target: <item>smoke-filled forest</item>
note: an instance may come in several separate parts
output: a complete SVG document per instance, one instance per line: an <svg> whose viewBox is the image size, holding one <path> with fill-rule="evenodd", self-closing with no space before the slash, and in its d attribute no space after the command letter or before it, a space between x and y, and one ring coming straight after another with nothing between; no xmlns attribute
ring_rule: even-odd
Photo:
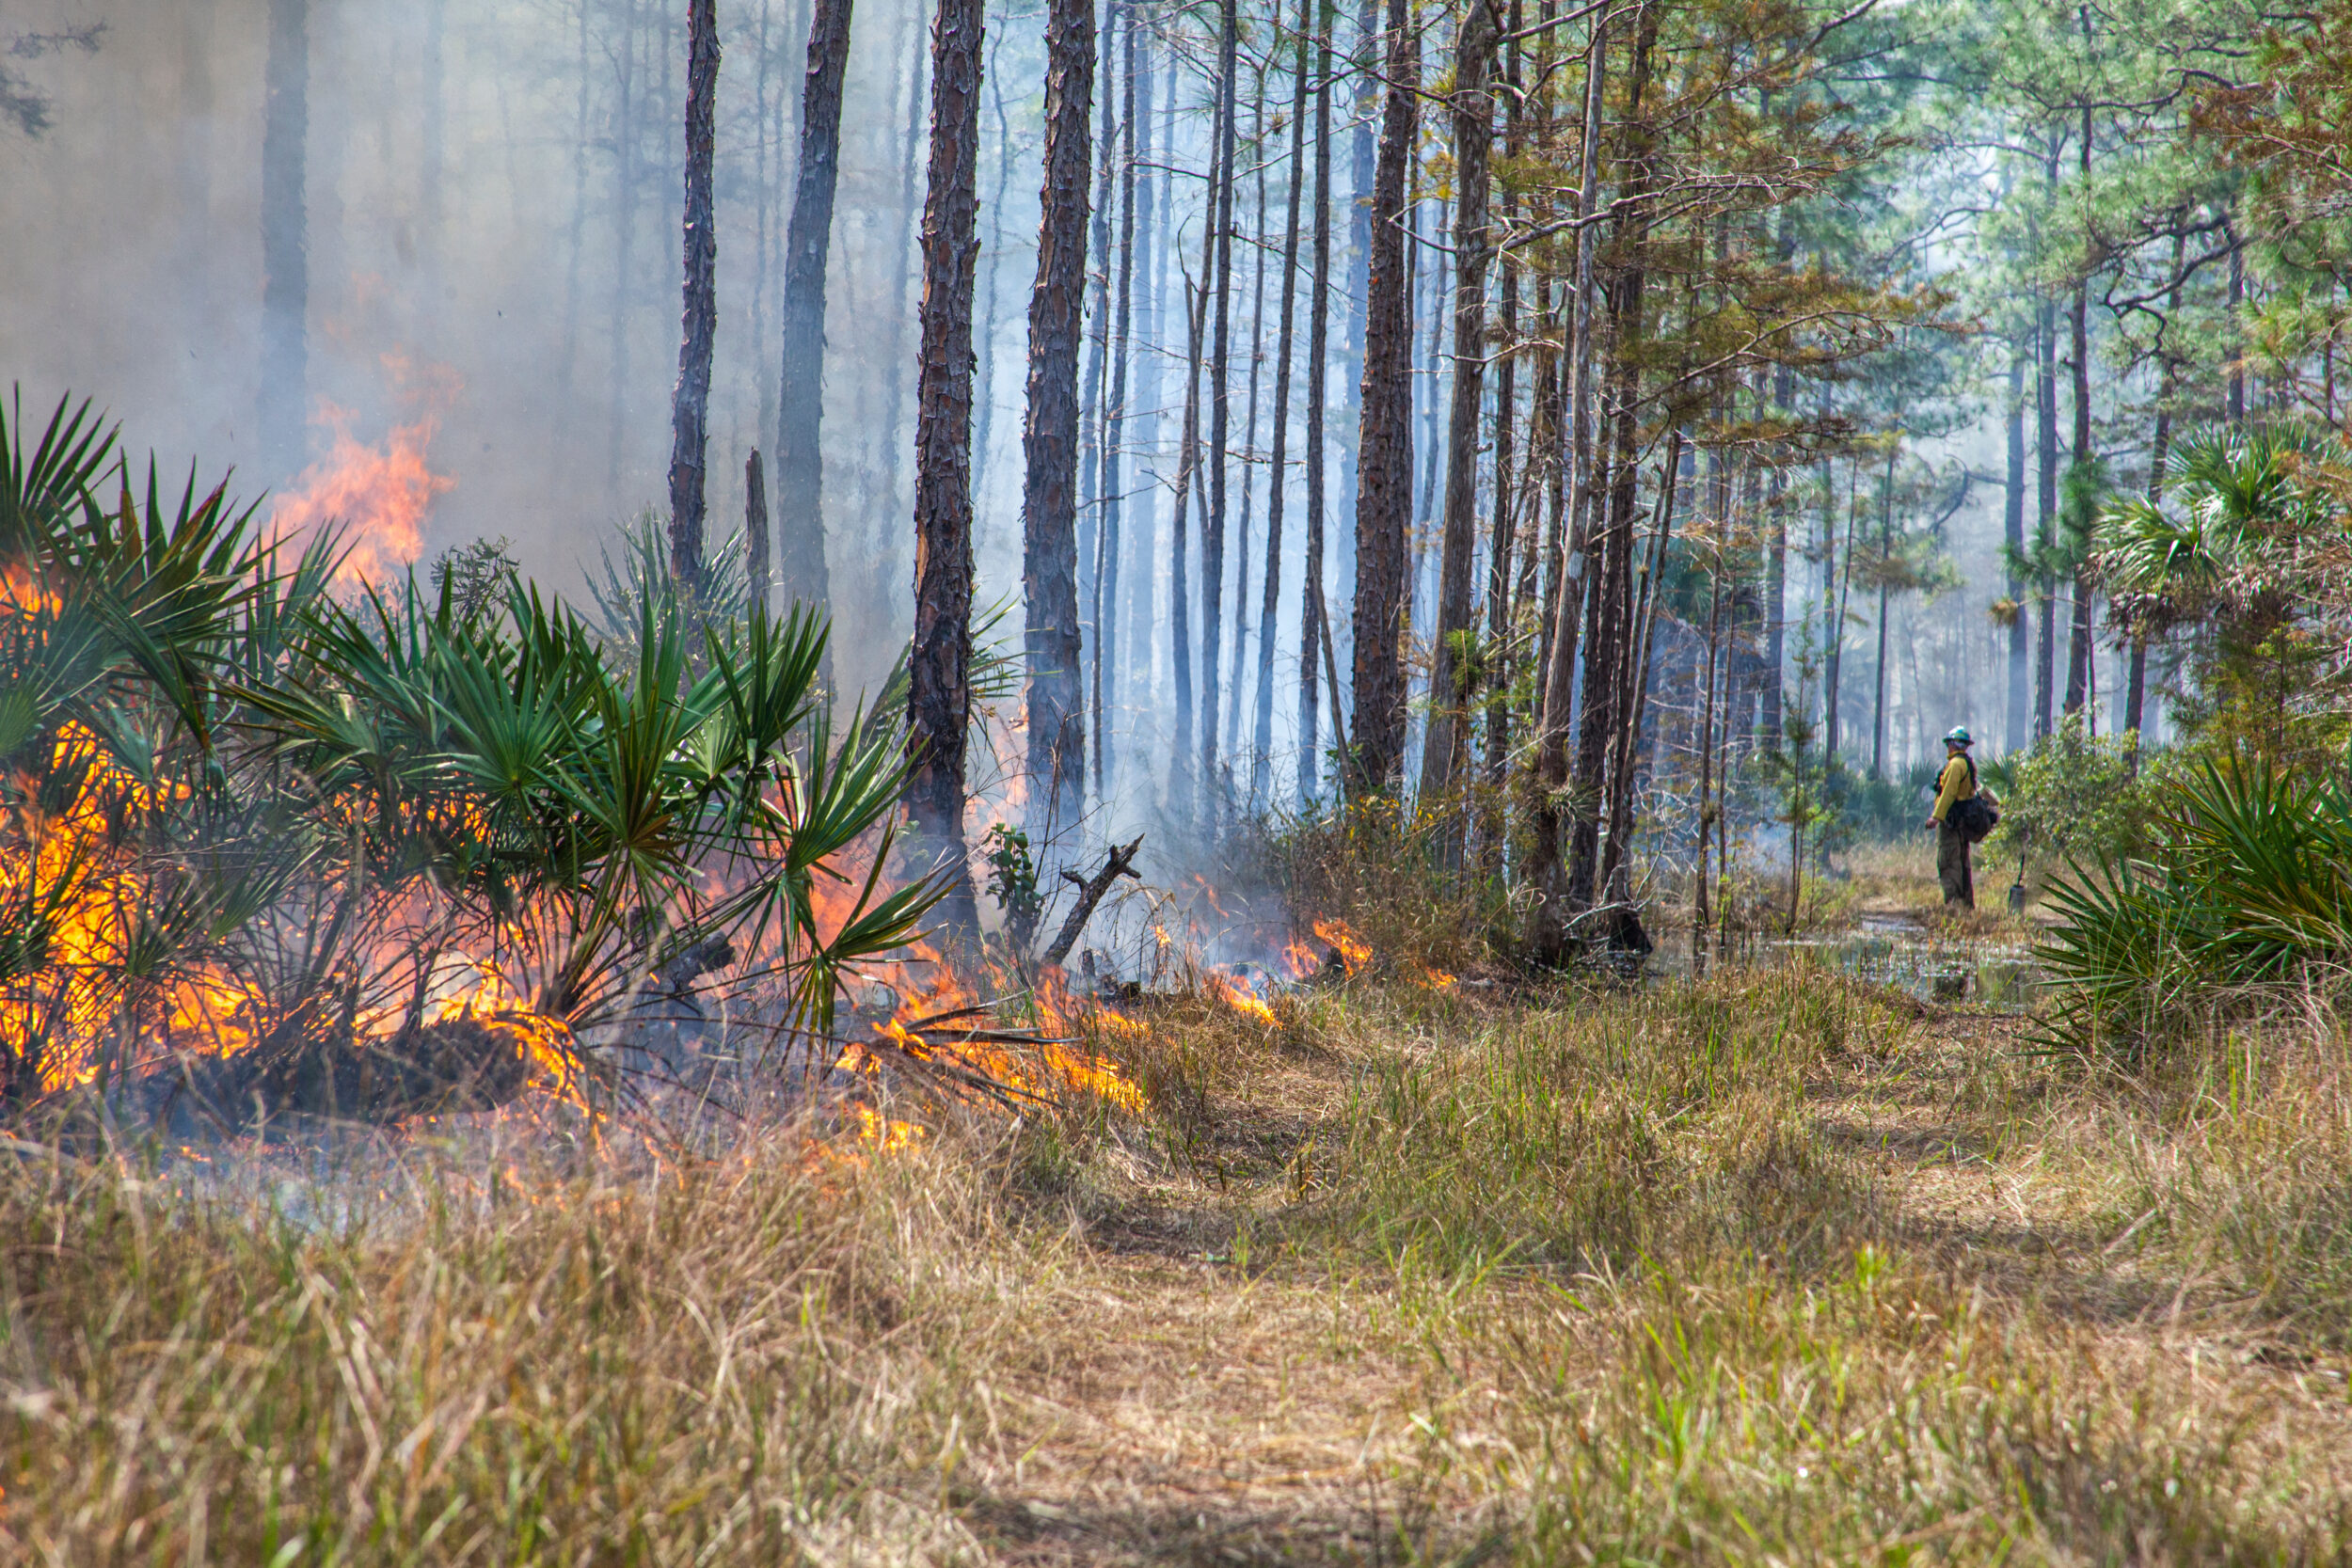
<svg viewBox="0 0 2352 1568"><path fill-rule="evenodd" d="M0 1560L47 1563L2315 1562L2352 1554L2352 402L2335 350L2352 322L2352 11L2167 0L0 0Z"/></svg>

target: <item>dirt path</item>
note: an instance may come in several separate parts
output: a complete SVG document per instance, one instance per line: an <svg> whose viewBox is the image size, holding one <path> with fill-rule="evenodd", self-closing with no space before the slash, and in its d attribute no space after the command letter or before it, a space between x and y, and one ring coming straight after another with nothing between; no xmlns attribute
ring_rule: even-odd
<svg viewBox="0 0 2352 1568"><path fill-rule="evenodd" d="M1245 1097L1217 1104L1214 1128L1181 1163L1136 1156L1134 1180L1085 1211L1026 1307L1025 1350L990 1399L1009 1456L974 1473L983 1500L967 1514L990 1551L1006 1562L1262 1563L1405 1561L1430 1553L1475 1561L1487 1536L1478 1496L1419 1473L1431 1411L1442 1411L1452 1442L1475 1441L1483 1411L1499 1396L1463 1365L1438 1327L1418 1338L1386 1278L1344 1278L1249 1256L1247 1216L1285 1203L1301 1148L1328 1133L1350 1069L1330 1057L1242 1077ZM2116 1258L2099 1191L2062 1149L2013 1139L2014 1107L1961 1111L1986 1062L2014 1049L2016 1022L1959 1012L1929 1015L1902 1051L1812 1095L1813 1127L1867 1168L1902 1243L2015 1313L2058 1323L2112 1379L2144 1375L2207 1380L2220 1391L2217 1409L2268 1413L2279 1443L2306 1441L2312 1420L2345 1430L2342 1451L2352 1453L2341 1384L2184 1325L2180 1281L2141 1276Z"/></svg>

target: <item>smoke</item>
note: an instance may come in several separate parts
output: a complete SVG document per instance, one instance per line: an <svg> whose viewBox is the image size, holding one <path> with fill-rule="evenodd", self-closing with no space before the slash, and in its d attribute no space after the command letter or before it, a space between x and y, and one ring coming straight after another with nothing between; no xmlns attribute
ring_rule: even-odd
<svg viewBox="0 0 2352 1568"><path fill-rule="evenodd" d="M8 8L4 37L94 37L100 45L12 63L11 87L41 100L40 132L0 121L0 379L21 385L28 413L69 392L96 399L172 471L236 469L232 489L292 529L340 516L367 544L363 570L380 574L480 537L511 537L527 571L563 592L578 592L609 530L666 496L670 396L678 360L684 0L416 0L406 4L309 1L302 224L308 281L298 459L271 467L262 428L262 160L271 7L208 0L26 0ZM915 54L929 43L918 6L861 6L852 41L829 324L826 503L845 681L877 681L911 625L912 250L919 239L920 152L908 178ZM771 448L778 376L776 325L807 22L806 0L739 0L725 8L718 160L721 311L708 455L712 529L739 527L745 453ZM896 431L882 420L902 365ZM1025 265L1009 258L1005 281L1025 289Z"/></svg>

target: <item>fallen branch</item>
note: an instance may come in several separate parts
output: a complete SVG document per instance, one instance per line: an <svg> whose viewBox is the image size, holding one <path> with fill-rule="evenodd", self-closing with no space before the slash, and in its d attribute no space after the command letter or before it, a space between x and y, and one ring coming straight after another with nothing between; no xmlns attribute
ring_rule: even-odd
<svg viewBox="0 0 2352 1568"><path fill-rule="evenodd" d="M1140 880L1133 866L1144 836L1140 835L1125 847L1113 846L1104 865L1090 879L1064 869L1061 876L1080 888L1079 899L1041 959L1044 966L1061 965L1076 943L1088 921L1113 882L1121 876Z"/></svg>

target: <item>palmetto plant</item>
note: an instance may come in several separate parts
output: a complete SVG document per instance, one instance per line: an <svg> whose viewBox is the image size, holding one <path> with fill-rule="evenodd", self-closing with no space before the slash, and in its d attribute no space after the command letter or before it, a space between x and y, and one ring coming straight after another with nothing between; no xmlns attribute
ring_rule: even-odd
<svg viewBox="0 0 2352 1568"><path fill-rule="evenodd" d="M2334 435L2294 425L2201 432L2175 447L2166 467L2163 504L2137 498L2108 508L2099 523L2094 562L2122 630L2141 641L2184 632L2185 665L2173 713L2185 731L2309 768L2325 765L2342 750L2346 636L2352 636L2352 535L2336 485L2348 455Z"/></svg>
<svg viewBox="0 0 2352 1568"><path fill-rule="evenodd" d="M2218 428L2196 434L2174 446L2166 464L2163 503L2136 496L2108 506L2099 522L2093 546L2100 573L2120 616L2146 635L2206 616L2220 615L2257 634L2286 611L2299 558L2314 536L2336 529L2335 505L2307 479L2312 465L2343 461L2342 445L2329 434L2291 426L2258 426L2248 429Z"/></svg>
<svg viewBox="0 0 2352 1568"><path fill-rule="evenodd" d="M827 1030L843 969L908 944L933 894L878 882L903 770L901 736L860 716L837 726L815 682L827 631L819 619L691 615L660 592L639 595L634 634L615 648L562 603L518 584L486 607L405 582L339 604L326 593L338 557L331 537L295 548L263 539L219 491L165 505L151 470L143 499L89 409L60 406L28 453L21 415L0 432L0 1084L19 1102L94 1075L137 1072L191 1053L261 1062L260 1085L296 1083L320 1057L447 1051L458 1022L506 1020L545 1067L576 1075L653 990L687 990L713 972L764 983L776 1027ZM836 867L855 847L868 869L854 882Z"/></svg>
<svg viewBox="0 0 2352 1568"><path fill-rule="evenodd" d="M2302 779L2261 758L2233 757L2225 762L2205 761L2165 785L2166 804L2154 826L2155 847L2144 861L2107 856L2053 888L2049 902L2064 918L2039 951L2060 985L2059 1033L2077 1046L2119 1046L2133 1053L2196 1018L2185 1005L2193 996L2224 1002L2268 983L2294 979L2310 965L2337 965L2352 955L2352 792L2339 774Z"/></svg>

